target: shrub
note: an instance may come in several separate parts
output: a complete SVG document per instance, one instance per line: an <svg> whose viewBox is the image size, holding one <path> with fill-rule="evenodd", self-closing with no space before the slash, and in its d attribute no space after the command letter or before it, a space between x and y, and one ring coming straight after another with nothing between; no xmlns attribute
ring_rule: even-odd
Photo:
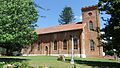
<svg viewBox="0 0 120 68"><path fill-rule="evenodd" d="M13 68L21 68L21 65L23 65L19 62L17 62L13 64Z"/></svg>
<svg viewBox="0 0 120 68"><path fill-rule="evenodd" d="M11 55L16 56L21 56L22 55L19 51L15 51L11 53L13 54Z"/></svg>
<svg viewBox="0 0 120 68"><path fill-rule="evenodd" d="M6 49L5 48L1 48L0 46L0 53L1 55L5 55L6 53Z"/></svg>
<svg viewBox="0 0 120 68"><path fill-rule="evenodd" d="M3 64L0 64L0 68L3 68Z"/></svg>
<svg viewBox="0 0 120 68"><path fill-rule="evenodd" d="M28 63L24 61L22 63L18 62L16 62L12 64L13 66L13 68L29 68ZM30 66L30 68L31 68L31 67Z"/></svg>
<svg viewBox="0 0 120 68"><path fill-rule="evenodd" d="M108 55L112 56L114 53L112 50L107 51L109 50L105 51L105 54Z"/></svg>
<svg viewBox="0 0 120 68"><path fill-rule="evenodd" d="M38 68L43 68L43 66L38 66Z"/></svg>
<svg viewBox="0 0 120 68"><path fill-rule="evenodd" d="M27 62L23 61L21 67L24 68L28 68L29 67Z"/></svg>

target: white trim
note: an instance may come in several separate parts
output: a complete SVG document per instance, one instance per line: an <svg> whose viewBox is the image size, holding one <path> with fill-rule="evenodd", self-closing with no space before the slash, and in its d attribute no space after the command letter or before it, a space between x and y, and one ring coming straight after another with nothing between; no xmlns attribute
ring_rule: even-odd
<svg viewBox="0 0 120 68"><path fill-rule="evenodd" d="M24 54L21 56L45 56L47 54Z"/></svg>
<svg viewBox="0 0 120 68"><path fill-rule="evenodd" d="M86 58L86 55L85 54L81 54L80 57L82 58Z"/></svg>
<svg viewBox="0 0 120 68"><path fill-rule="evenodd" d="M24 54L21 56L46 56L46 54ZM71 57L71 54L51 54L47 56L57 56L64 55L66 57ZM86 58L86 55L84 54L74 54L74 57Z"/></svg>

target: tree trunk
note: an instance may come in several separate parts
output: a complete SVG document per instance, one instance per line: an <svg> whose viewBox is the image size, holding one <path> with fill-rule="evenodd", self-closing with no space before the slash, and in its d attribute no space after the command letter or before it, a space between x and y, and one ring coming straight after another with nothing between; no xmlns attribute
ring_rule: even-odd
<svg viewBox="0 0 120 68"><path fill-rule="evenodd" d="M6 56L9 56L9 49L6 49Z"/></svg>

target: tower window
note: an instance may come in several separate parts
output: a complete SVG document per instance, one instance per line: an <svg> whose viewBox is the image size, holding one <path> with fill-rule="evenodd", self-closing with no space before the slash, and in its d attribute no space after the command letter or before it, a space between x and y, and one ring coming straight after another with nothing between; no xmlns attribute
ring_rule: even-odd
<svg viewBox="0 0 120 68"><path fill-rule="evenodd" d="M95 50L94 43L94 41L92 40L90 40L90 50L93 51Z"/></svg>
<svg viewBox="0 0 120 68"><path fill-rule="evenodd" d="M65 39L63 42L63 49L66 50L67 48L67 41Z"/></svg>
<svg viewBox="0 0 120 68"><path fill-rule="evenodd" d="M91 20L89 23L89 29L92 30L93 30L93 22Z"/></svg>
<svg viewBox="0 0 120 68"><path fill-rule="evenodd" d="M40 42L38 42L38 50L40 50Z"/></svg>
<svg viewBox="0 0 120 68"><path fill-rule="evenodd" d="M54 41L54 50L57 50L57 41Z"/></svg>
<svg viewBox="0 0 120 68"><path fill-rule="evenodd" d="M88 15L91 16L92 14L92 12L88 12Z"/></svg>
<svg viewBox="0 0 120 68"><path fill-rule="evenodd" d="M76 38L74 38L73 42L74 40L74 49L78 49L78 43Z"/></svg>

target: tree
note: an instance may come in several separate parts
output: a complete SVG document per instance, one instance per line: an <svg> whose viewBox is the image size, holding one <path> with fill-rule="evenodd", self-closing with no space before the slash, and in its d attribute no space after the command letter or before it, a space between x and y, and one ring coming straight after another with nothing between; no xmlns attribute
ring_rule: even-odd
<svg viewBox="0 0 120 68"><path fill-rule="evenodd" d="M21 49L27 45L30 45L31 44L36 40L37 36L36 32L34 32L35 26L36 26L35 22L37 21L38 15L33 3L32 0L9 0L11 1L7 0L0 0L0 47L6 48L6 51L7 55L11 55L13 51L21 51Z"/></svg>
<svg viewBox="0 0 120 68"><path fill-rule="evenodd" d="M100 7L100 11L105 11L107 15L108 14L111 16L110 19L104 21L108 22L105 24L105 28L103 30L105 33L103 37L104 39L104 40L108 41L106 42L106 46L110 46L112 47L108 50L111 50L116 49L117 51L116 52L119 56L120 50L120 5L119 7L120 3L120 0L99 0L98 6Z"/></svg>
<svg viewBox="0 0 120 68"><path fill-rule="evenodd" d="M75 19L73 14L72 9L71 7L65 7L59 16L61 17L58 19L58 21L60 24L61 25L72 23Z"/></svg>

